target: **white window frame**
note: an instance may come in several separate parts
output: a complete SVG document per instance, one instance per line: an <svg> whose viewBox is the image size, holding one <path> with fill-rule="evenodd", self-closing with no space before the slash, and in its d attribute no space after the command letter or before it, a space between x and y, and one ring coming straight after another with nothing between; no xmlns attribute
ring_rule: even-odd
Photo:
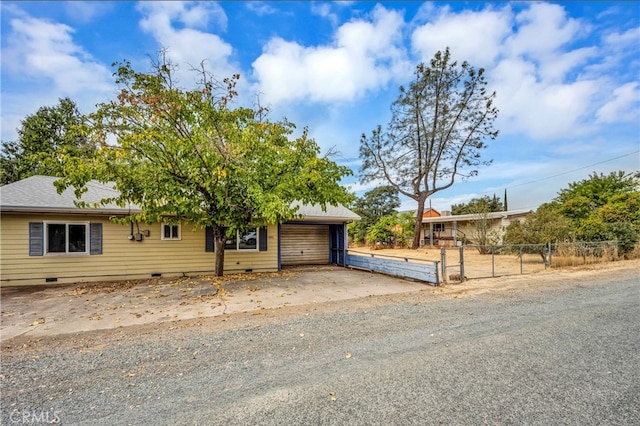
<svg viewBox="0 0 640 426"><path fill-rule="evenodd" d="M253 229L256 236L255 248L241 248L240 246L241 236L237 230L236 232L235 243L235 247L231 247L225 246L225 250L228 250L242 252L250 252L259 251L260 246L259 235L259 228L250 228L245 235L251 232L251 229ZM230 240L227 240L227 244L229 244Z"/></svg>
<svg viewBox="0 0 640 426"><path fill-rule="evenodd" d="M181 240L182 234L181 228L181 224L172 224L164 223L164 221L161 225L161 240L172 241L177 241ZM165 237L165 227L169 227L173 230L174 225L176 227L178 235L177 236L173 235L173 231L170 231L171 237Z"/></svg>
<svg viewBox="0 0 640 426"><path fill-rule="evenodd" d="M44 255L49 256L75 256L90 255L90 222L77 222L55 221L43 221L44 230L43 231ZM65 225L65 252L49 252L49 225ZM69 225L81 225L85 227L85 251L81 252L69 252Z"/></svg>

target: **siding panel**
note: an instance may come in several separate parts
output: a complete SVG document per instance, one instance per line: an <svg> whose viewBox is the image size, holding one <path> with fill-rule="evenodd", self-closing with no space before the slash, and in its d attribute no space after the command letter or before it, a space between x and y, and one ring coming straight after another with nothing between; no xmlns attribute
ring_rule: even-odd
<svg viewBox="0 0 640 426"><path fill-rule="evenodd" d="M161 240L161 224L140 224L140 231L149 230L151 235L141 241L129 240L130 226L115 224L105 217L76 215L72 216L19 214L2 213L1 221L0 244L1 285L22 285L45 284L45 277L58 278L58 283L63 283L120 279L149 278L153 272L167 276L174 276L202 274L212 274L215 266L215 254L205 251L205 229L194 229L188 225L182 224L182 240ZM29 256L29 222L45 221L88 221L102 224L102 254L92 255L57 255ZM263 252L257 250L225 251L225 273L234 273L250 271L277 271L277 225L268 226L268 250Z"/></svg>

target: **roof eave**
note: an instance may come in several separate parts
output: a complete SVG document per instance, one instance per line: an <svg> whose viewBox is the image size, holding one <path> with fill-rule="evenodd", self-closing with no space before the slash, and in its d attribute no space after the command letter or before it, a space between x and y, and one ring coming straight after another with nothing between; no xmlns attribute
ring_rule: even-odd
<svg viewBox="0 0 640 426"><path fill-rule="evenodd" d="M62 207L58 208L44 207L20 206L0 206L0 212L5 213L26 213L49 214L66 214L103 215L125 215L139 213L142 211L138 209L106 208L95 208L91 209L71 208L66 208Z"/></svg>

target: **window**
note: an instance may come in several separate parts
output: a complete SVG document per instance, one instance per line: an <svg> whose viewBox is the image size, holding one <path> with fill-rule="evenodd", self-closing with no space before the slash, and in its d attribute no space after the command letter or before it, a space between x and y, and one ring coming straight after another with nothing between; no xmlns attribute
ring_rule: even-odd
<svg viewBox="0 0 640 426"><path fill-rule="evenodd" d="M163 240L181 240L180 233L180 224L168 224L162 223L161 238Z"/></svg>
<svg viewBox="0 0 640 426"><path fill-rule="evenodd" d="M29 256L42 256L48 254L56 255L69 254L83 254L100 255L103 253L102 248L102 223L74 223L52 222L29 222Z"/></svg>
<svg viewBox="0 0 640 426"><path fill-rule="evenodd" d="M45 241L46 253L59 254L88 254L88 239L89 235L88 228L88 224L76 223L45 223Z"/></svg>
<svg viewBox="0 0 640 426"><path fill-rule="evenodd" d="M257 229L253 229L248 231L242 235L238 232L234 239L233 237L228 239L225 246L225 250L256 250L258 246L258 236Z"/></svg>
<svg viewBox="0 0 640 426"><path fill-rule="evenodd" d="M443 223L434 223L434 227L433 228L434 232L444 232L445 230L445 224Z"/></svg>
<svg viewBox="0 0 640 426"><path fill-rule="evenodd" d="M267 227L262 227L257 229L251 229L242 235L235 234L236 237L228 238L225 246L225 250L243 250L250 251L254 250L261 251L268 251L267 242ZM213 229L210 227L206 227L205 232L205 252L214 252L214 240Z"/></svg>

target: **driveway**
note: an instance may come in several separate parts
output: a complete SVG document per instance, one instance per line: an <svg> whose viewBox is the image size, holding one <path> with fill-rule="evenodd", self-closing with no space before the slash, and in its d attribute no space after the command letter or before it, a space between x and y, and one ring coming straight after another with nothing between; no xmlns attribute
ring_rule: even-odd
<svg viewBox="0 0 640 426"><path fill-rule="evenodd" d="M17 336L47 336L85 331L107 329L141 324L198 319L244 312L260 315L282 307L305 305L378 295L420 291L432 287L426 284L404 280L384 275L337 267L318 267L294 268L274 273L260 273L212 277L155 278L150 280L88 283L61 286L15 287L2 289L1 336L3 342Z"/></svg>
<svg viewBox="0 0 640 426"><path fill-rule="evenodd" d="M640 304L637 263L620 264L610 269L551 273L477 281L443 288L395 281L422 291L321 303L321 293L311 293L309 303L316 297L319 305L256 311L224 317L161 323L67 335L17 338L3 344L2 355L0 424L56 423L79 425L351 425L504 425L637 425L640 414ZM388 277L337 269L314 273L299 272L299 276L263 278L254 281L220 286L234 291L225 299L251 298L264 304L271 289L283 299L308 277L312 288L320 275L344 284L343 273L362 283L387 281ZM194 299L193 289L184 282L174 286L185 289L189 297L171 303ZM154 294L154 287L142 287L145 295ZM174 293L160 288L156 295Z"/></svg>

